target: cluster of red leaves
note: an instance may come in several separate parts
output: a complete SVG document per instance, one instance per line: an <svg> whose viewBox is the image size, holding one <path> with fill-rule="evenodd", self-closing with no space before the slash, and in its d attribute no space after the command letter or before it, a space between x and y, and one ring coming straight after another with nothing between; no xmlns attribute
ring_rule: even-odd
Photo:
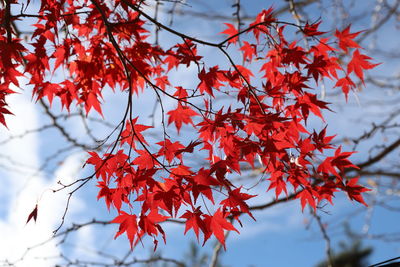
<svg viewBox="0 0 400 267"><path fill-rule="evenodd" d="M307 37L312 46L307 48L294 41L287 41L284 33L286 25L274 18L272 9L262 11L246 29L240 32L230 23L222 33L226 40L210 45L228 56L229 67L207 66L198 53L197 46L211 44L179 33L168 28L162 28L184 40L169 48L151 44L147 37L151 34L144 26L152 18L141 10L135 0L96 1L50 0L41 2L38 20L29 45L34 49L26 49L17 38L10 38L9 24L19 16L9 17L9 22L2 19L0 31L0 122L5 124L4 115L10 112L6 109L5 96L11 93L10 85L19 86L17 78L24 75L33 87L33 95L38 99L47 97L50 102L55 98L60 99L62 106L69 110L72 103L83 105L88 113L92 108L101 114L102 91L108 88L140 94L146 85L164 98L176 100L176 106L161 116L168 117L169 131L174 124L178 134L183 128L190 129L193 137L191 141L178 135L172 138L166 134L154 143L146 139L146 132L152 127L138 123L138 118L124 118L123 128L113 150L103 156L91 151L87 162L93 165L100 190L97 198L104 200L108 208L115 208L120 214L112 221L120 225L116 236L126 233L132 247L145 235L152 236L156 245L158 235L166 236L160 223L178 217L186 221L185 233L192 228L198 239L201 232L205 243L213 234L224 246L224 230L236 230L231 223L245 213L253 217L247 201L256 196L245 193L243 187L234 185L227 175L232 173L241 174L244 168L258 169L269 181L269 190L274 189L277 197L283 192L287 195L290 190L296 192L303 209L307 203L315 209L320 201L327 200L331 202L335 191L345 191L351 199L365 204L360 193L368 190L357 184L357 179L346 179L345 174L349 168L356 168L348 158L352 154L330 145L334 136L326 136L326 130L310 132L305 125L311 113L323 119L323 110L328 109L328 103L319 99L311 86L318 86L322 79L330 79L346 94L356 86L351 77L353 72L363 82L363 71L374 67L354 39L359 33L350 33L350 27L335 33L336 39L320 38L319 23L299 27L299 32ZM172 69L186 68L193 65L198 66L197 86L194 90L171 84L167 76ZM243 65L235 64L226 49L227 45L236 47L243 56ZM68 74L63 82L51 82L51 74L61 67ZM193 153L205 155L207 164L201 167L188 160ZM346 54L354 50L348 66L338 60L338 53ZM227 105L212 103L222 95L229 95L231 100ZM262 81L256 83L253 72L259 61L263 63L259 70ZM68 29L69 34L60 31L60 24ZM332 47L336 41L340 50ZM238 42L239 37L246 41Z"/></svg>

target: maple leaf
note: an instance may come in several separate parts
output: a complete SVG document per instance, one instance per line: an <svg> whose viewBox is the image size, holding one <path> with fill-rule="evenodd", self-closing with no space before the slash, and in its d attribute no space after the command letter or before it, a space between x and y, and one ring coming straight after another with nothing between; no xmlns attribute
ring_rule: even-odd
<svg viewBox="0 0 400 267"><path fill-rule="evenodd" d="M174 96L176 96L180 99L184 99L188 97L188 95L187 90L180 86L176 87L175 86L176 92L174 94Z"/></svg>
<svg viewBox="0 0 400 267"><path fill-rule="evenodd" d="M157 206L162 209L168 212L172 216L176 216L179 209L182 203L182 196L180 192L181 185L180 184L179 179L164 179L164 182L158 182L158 189L154 190L153 199L159 203L157 205L153 204L153 206Z"/></svg>
<svg viewBox="0 0 400 267"><path fill-rule="evenodd" d="M200 82L198 86L198 89L199 87L201 93L206 92L212 96L214 96L213 92L213 88L218 89L223 85L220 81L222 74L219 70L219 66L215 66L211 68L210 68L208 72L206 72L204 68L201 71L198 75Z"/></svg>
<svg viewBox="0 0 400 267"><path fill-rule="evenodd" d="M334 175L338 178L341 179L341 177L338 173L335 168L340 169L338 170L343 171L347 168L352 168L359 169L358 167L351 162L348 158L349 157L356 152L341 152L341 145L340 147L336 149L335 154L333 157L327 157L319 166L317 170L318 172L322 172L328 174L330 173Z"/></svg>
<svg viewBox="0 0 400 267"><path fill-rule="evenodd" d="M372 58L362 54L361 55L358 49L354 51L352 58L348 65L347 70L347 74L349 74L353 72L353 70L358 77L359 77L362 82L364 82L364 79L363 70L367 69L371 69L379 65L380 65L380 63L376 64L373 64L368 61L372 59Z"/></svg>
<svg viewBox="0 0 400 267"><path fill-rule="evenodd" d="M362 31L357 32L353 33L350 33L350 26L352 25L350 25L347 27L342 31L336 30L335 35L338 38L339 42L339 46L347 55L348 49L349 48L360 48L359 44L352 39L356 38Z"/></svg>
<svg viewBox="0 0 400 267"><path fill-rule="evenodd" d="M89 153L91 157L85 162L87 163L95 166L95 169L96 177L102 177L104 181L106 181L108 176L108 172L107 165L103 160L98 154L97 152L93 151L89 151Z"/></svg>
<svg viewBox="0 0 400 267"><path fill-rule="evenodd" d="M318 28L321 23L321 20L320 22L311 24L311 25L307 22L305 26L304 25L303 33L308 36L314 36L321 35L327 32L322 32L318 31Z"/></svg>
<svg viewBox="0 0 400 267"><path fill-rule="evenodd" d="M337 79L337 73L336 71L341 69L340 65L337 62L337 58L331 57L327 57L323 55L317 55L319 56L314 56L313 62L309 64L305 65L308 70L307 75L311 74L317 83L318 83L319 79L320 76L324 77L333 78Z"/></svg>
<svg viewBox="0 0 400 267"><path fill-rule="evenodd" d="M23 76L25 76L16 69L10 68L9 68L5 70L5 78L6 76L8 81L9 80L15 85L18 87L19 87L19 83L17 78Z"/></svg>
<svg viewBox="0 0 400 267"><path fill-rule="evenodd" d="M144 144L148 145L147 141L146 140L142 134L142 132L148 129L153 128L152 126L143 125L141 124L137 124L138 116L130 121L126 122L125 130L121 133L121 144L128 143L132 148L136 148L135 141L136 141L140 142Z"/></svg>
<svg viewBox="0 0 400 267"><path fill-rule="evenodd" d="M139 168L147 169L151 169L155 166L159 164L158 163L155 159L156 156L151 154L149 154L149 152L145 150L136 150L136 151L138 154L138 156L134 159L132 163L139 166Z"/></svg>
<svg viewBox="0 0 400 267"><path fill-rule="evenodd" d="M191 141L185 148L177 150L175 153L176 157L177 156L182 153L186 152L187 153L193 153L195 147L203 143L200 141Z"/></svg>
<svg viewBox="0 0 400 267"><path fill-rule="evenodd" d="M143 231L149 235L153 236L157 236L159 232L163 234L164 238L164 242L165 241L165 237L164 232L160 225L157 223L163 222L170 217L164 216L158 213L157 209L152 209L148 215L143 215L143 213L140 217L140 219L138 224Z"/></svg>
<svg viewBox="0 0 400 267"><path fill-rule="evenodd" d="M87 98L83 101L85 104L85 108L87 115L91 109L92 108L93 108L103 117L100 101L99 102L98 97L95 93L91 92L87 95Z"/></svg>
<svg viewBox="0 0 400 267"><path fill-rule="evenodd" d="M68 111L70 110L70 106L73 100L77 100L79 98L77 92L77 88L75 85L75 84L68 80L66 80L61 83L63 86L59 92L58 95L60 98L62 106L63 109L65 106Z"/></svg>
<svg viewBox="0 0 400 267"><path fill-rule="evenodd" d="M345 94L346 102L348 99L348 95L349 91L355 88L356 86L354 82L353 82L349 76L346 76L336 81L335 87L341 87L343 92Z"/></svg>
<svg viewBox="0 0 400 267"><path fill-rule="evenodd" d="M318 44L311 47L310 52L311 52L316 56L322 56L326 58L329 58L329 56L328 52L335 51L337 51L338 50L334 48L329 45L328 44L329 39L327 38L323 38L319 40Z"/></svg>
<svg viewBox="0 0 400 267"><path fill-rule="evenodd" d="M318 82L319 78L320 75L327 76L326 73L325 69L327 65L327 60L323 57L325 56L315 56L313 61L311 64L307 64L306 67L308 70L307 75L313 74L312 75L316 82Z"/></svg>
<svg viewBox="0 0 400 267"><path fill-rule="evenodd" d="M362 193L367 191L371 191L371 189L366 188L358 184L359 177L354 177L356 178L352 178L346 181L344 188L348 195L351 200L355 200L365 205L366 206L368 206L365 202L361 194Z"/></svg>
<svg viewBox="0 0 400 267"><path fill-rule="evenodd" d="M234 207L239 206L241 212L247 213L251 218L255 219L249 210L249 208L245 201L256 196L257 195L251 195L244 193L240 193L241 187L229 192L229 196L228 198L221 201L220 204L221 204L225 207L229 207L233 208Z"/></svg>
<svg viewBox="0 0 400 267"><path fill-rule="evenodd" d="M32 218L36 223L38 212L38 206L36 203L35 207L29 215L27 219L26 224L29 223L29 222Z"/></svg>
<svg viewBox="0 0 400 267"><path fill-rule="evenodd" d="M176 68L178 68L180 61L177 57L178 56L173 55L169 55L164 59L164 63L167 63L168 65L168 71L175 67Z"/></svg>
<svg viewBox="0 0 400 267"><path fill-rule="evenodd" d="M213 195L211 190L211 186L217 186L222 184L216 179L212 176L210 170L205 170L204 168L200 168L197 173L192 177L193 181L192 188L194 200L196 201L199 195L199 193L201 193L207 197L213 204L214 202Z"/></svg>
<svg viewBox="0 0 400 267"><path fill-rule="evenodd" d="M186 220L186 224L184 234L186 234L188 230L192 229L195 233L197 240L199 240L199 230L200 230L204 233L208 232L207 231L206 225L202 218L201 217L202 213L199 206L194 210L194 213L188 210L179 218L185 218Z"/></svg>
<svg viewBox="0 0 400 267"><path fill-rule="evenodd" d="M328 106L327 106L329 103L322 101L317 99L317 95L308 93L306 92L303 97L299 97L299 102L301 107L301 111L304 117L306 123L309 113L309 111L313 112L315 115L319 117L324 121L323 114L322 116L321 109L325 109L330 110Z"/></svg>
<svg viewBox="0 0 400 267"><path fill-rule="evenodd" d="M214 235L223 246L226 251L226 249L224 232L224 228L225 230L240 232L226 219L227 215L226 213L225 216L219 208L214 214L213 216L207 215L205 215L205 219L204 220L209 231L205 233L204 242L205 244L206 240L208 240L212 233Z"/></svg>
<svg viewBox="0 0 400 267"><path fill-rule="evenodd" d="M314 210L315 212L316 208L316 198L318 198L318 193L314 190L310 188L306 188L296 194L296 198L300 198L301 205L302 209L302 211L304 211L305 205L308 203Z"/></svg>
<svg viewBox="0 0 400 267"><path fill-rule="evenodd" d="M8 114L13 115L7 108L4 108L5 105L2 105L0 101L0 123L4 125L6 128L7 126L5 119L4 114Z"/></svg>
<svg viewBox="0 0 400 267"><path fill-rule="evenodd" d="M273 8L271 7L267 10L263 10L257 15L255 19L250 25L251 30L254 34L255 37L258 43L261 33L268 33L268 29L267 25L268 25L276 20L273 15Z"/></svg>
<svg viewBox="0 0 400 267"><path fill-rule="evenodd" d="M229 28L220 33L228 35L228 42L231 43L236 44L236 43L238 40L238 35L237 37L238 31L233 24L227 23L223 23Z"/></svg>
<svg viewBox="0 0 400 267"><path fill-rule="evenodd" d="M296 42L292 42L289 46L288 48L283 48L282 51L282 56L281 63L284 64L288 65L293 64L297 67L295 68L300 68L300 64L306 64L308 60L307 56L306 58L307 53L304 49L296 44Z"/></svg>
<svg viewBox="0 0 400 267"><path fill-rule="evenodd" d="M282 191L285 192L286 196L288 195L287 190L286 183L283 179L284 172L277 170L272 172L271 171L271 176L268 180L272 181L271 182L270 185L267 190L268 191L274 188L275 188L275 196L277 200L279 196L282 192Z"/></svg>
<svg viewBox="0 0 400 267"><path fill-rule="evenodd" d="M359 169L359 167L358 167L351 162L348 158L348 157L357 152L341 152L341 145L335 152L334 158L333 156L331 161L332 165L337 167L338 169L342 171L346 168L352 168Z"/></svg>
<svg viewBox="0 0 400 267"><path fill-rule="evenodd" d="M101 188L97 196L98 201L99 199L104 197L105 202L108 210L110 210L110 206L112 203L112 193L110 189L104 181L99 181L98 185L96 185L100 188Z"/></svg>
<svg viewBox="0 0 400 267"><path fill-rule="evenodd" d="M183 44L178 44L173 48L176 48L176 57L178 60L178 62L174 64L185 64L188 68L190 66L191 62L195 62L197 65L199 60L201 60L202 56L198 56L197 53L197 47L195 43L194 43L189 39L185 39ZM174 60L169 60L169 65L174 63Z"/></svg>
<svg viewBox="0 0 400 267"><path fill-rule="evenodd" d="M51 107L54 96L58 94L60 92L61 88L58 84L50 83L51 82L47 82L43 83L40 83L36 84L34 89L32 93L37 95L37 99L39 99L45 96L47 96L48 99Z"/></svg>
<svg viewBox="0 0 400 267"><path fill-rule="evenodd" d="M119 229L114 238L115 239L122 234L126 232L128 238L131 246L131 248L133 248L133 244L136 236L138 232L137 217L135 214L129 214L121 210L121 214L114 218L111 222L112 223L116 223L120 224Z"/></svg>
<svg viewBox="0 0 400 267"><path fill-rule="evenodd" d="M68 60L71 55L71 45L72 43L70 39L64 39L64 41L63 45L57 45L55 46L55 50L51 57L55 58L56 59L53 72L54 73L56 69L58 69L60 66L65 67L66 64L68 64Z"/></svg>
<svg viewBox="0 0 400 267"><path fill-rule="evenodd" d="M172 168L171 169L171 175L176 175L174 176L180 177L190 175L193 173L190 171L190 167L186 166L182 164L181 164L176 167Z"/></svg>
<svg viewBox="0 0 400 267"><path fill-rule="evenodd" d="M178 135L183 124L191 124L193 125L192 117L200 115L192 109L179 103L176 109L172 110L167 113L169 116L168 121L168 125L172 123L174 123L177 129L178 133Z"/></svg>
<svg viewBox="0 0 400 267"><path fill-rule="evenodd" d="M200 168L199 170L194 177L193 176L195 182L201 185L210 186L220 185L220 181L219 183L215 178L211 176L211 171L209 170L205 170L204 168Z"/></svg>
<svg viewBox="0 0 400 267"><path fill-rule="evenodd" d="M335 134L334 136L326 136L326 131L327 127L326 127L318 134L314 131L312 135L312 139L315 145L316 149L317 149L321 152L323 152L323 149L332 149L333 147L334 146L330 145L331 141L335 138Z"/></svg>
<svg viewBox="0 0 400 267"><path fill-rule="evenodd" d="M160 88L165 91L167 85L171 85L169 81L167 76L161 76L163 77L158 77L154 80L156 80L156 86L158 86Z"/></svg>
<svg viewBox="0 0 400 267"><path fill-rule="evenodd" d="M330 202L333 206L332 196L333 197L335 192L339 191L337 188L337 184L331 181L327 181L321 186L316 186L315 188L318 193L317 198L318 196L318 202L320 202L322 200L326 200Z"/></svg>
<svg viewBox="0 0 400 267"><path fill-rule="evenodd" d="M174 158L177 157L181 159L182 159L182 157L178 151L183 150L181 149L186 148L178 141L173 143L168 139L164 139L166 140L156 143L161 146L161 147L158 153L159 155L163 155L168 162L171 163Z"/></svg>
<svg viewBox="0 0 400 267"><path fill-rule="evenodd" d="M244 40L243 45L240 49L242 52L243 50L243 60L246 61L248 59L250 61L252 60L255 55L256 57L257 50L256 45L250 43Z"/></svg>
<svg viewBox="0 0 400 267"><path fill-rule="evenodd" d="M251 70L241 65L236 65L236 67L238 70L238 72L235 71L234 73L240 76L240 78L242 78L241 75L242 76L249 82L250 82L250 78L254 76L254 75L251 71ZM239 74L240 72L240 75Z"/></svg>

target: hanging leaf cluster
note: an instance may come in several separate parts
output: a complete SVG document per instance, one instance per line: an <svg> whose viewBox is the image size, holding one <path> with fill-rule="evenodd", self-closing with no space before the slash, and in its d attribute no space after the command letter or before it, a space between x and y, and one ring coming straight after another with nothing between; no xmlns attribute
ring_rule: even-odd
<svg viewBox="0 0 400 267"><path fill-rule="evenodd" d="M166 236L161 223L172 218L182 219L186 223L185 232L192 230L204 243L213 235L225 246L224 231L238 231L231 222L244 214L253 217L248 201L256 196L230 179L235 176L245 175L248 169L256 169L267 183L259 183L266 190L274 190L276 197L294 192L300 201L302 210L307 204L315 210L321 201L331 201L336 191L344 191L351 199L365 204L361 194L368 189L358 184L358 178L348 179L345 172L356 167L349 158L352 154L332 145L333 136L327 136L326 127L320 131L312 129L306 124L310 117L319 117L324 124L324 111L330 111L329 104L318 97L319 87L324 83L340 88L346 97L350 91L355 89L357 81L364 82L364 71L376 67L355 40L361 32L351 32L350 26L332 36L320 30L321 22L298 26L278 20L271 9L261 11L252 22L240 29L229 23L221 24L220 42L211 42L184 34L159 22L144 11L148 1L122 0L103 1L97 0L41 0L34 31L27 42L21 40L11 26L14 22L24 19L23 15L12 15L7 8L0 10L0 123L6 126L5 115L11 113L6 100L6 96L13 93L12 86L23 87L18 78L25 77L33 89L32 94L35 99L46 99L51 103L56 100L68 111L75 105L83 106L87 113L96 112L102 115L103 95L106 90L127 92L126 113L122 115L118 138L104 155L90 150L87 164L93 165L99 191L98 198L104 201L109 209L116 209L119 215L111 221L119 226L116 236L126 234L132 247L146 235L151 236L156 244L160 235L165 241ZM153 127L140 117L132 117L132 110L140 107L132 105L132 96L139 95L151 90L161 106L162 134L155 140L146 135ZM154 33L150 28L154 25L178 41L169 47L154 43ZM198 51L207 46L226 60L218 65L209 64L206 56ZM190 89L170 79L170 72L180 72L195 85ZM52 73L63 71L65 80L52 82ZM196 75L188 77L187 67L198 69ZM162 103L167 100L173 102L172 108L165 110ZM202 156L203 164L197 164L192 155ZM341 55L350 55L350 62L342 62ZM20 1L8 1L12 6Z"/></svg>

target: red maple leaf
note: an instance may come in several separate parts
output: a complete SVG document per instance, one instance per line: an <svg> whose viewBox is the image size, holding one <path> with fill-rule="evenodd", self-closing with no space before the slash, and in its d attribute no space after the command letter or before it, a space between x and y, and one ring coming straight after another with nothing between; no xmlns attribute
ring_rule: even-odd
<svg viewBox="0 0 400 267"><path fill-rule="evenodd" d="M136 124L138 119L138 116L130 121L126 122L125 130L122 132L121 137L121 144L128 143L131 147L135 148L136 147L135 142L136 141L140 142L144 144L149 145L142 134L142 132L148 129L152 128L154 127L140 124Z"/></svg>
<svg viewBox="0 0 400 267"><path fill-rule="evenodd" d="M329 39L327 38L322 38L324 39L320 39L318 43L310 48L310 52L311 52L316 56L322 56L326 58L329 58L329 54L327 54L331 51L335 51L338 50L334 48L329 45L328 44Z"/></svg>
<svg viewBox="0 0 400 267"><path fill-rule="evenodd" d="M347 74L349 74L353 72L353 70L358 77L359 77L362 82L364 82L364 79L363 70L367 69L371 69L381 64L380 63L376 64L373 64L368 61L372 59L372 58L362 54L360 54L358 49L354 51L352 58L348 65L347 70Z"/></svg>
<svg viewBox="0 0 400 267"><path fill-rule="evenodd" d="M315 212L317 202L316 198L318 198L319 194L314 190L308 187L300 191L296 196L296 198L300 198L301 205L302 209L302 211L304 211L305 205L308 203L314 210Z"/></svg>
<svg viewBox="0 0 400 267"><path fill-rule="evenodd" d="M164 231L158 223L163 222L170 217L162 215L156 210L158 209L152 209L149 214L145 215L141 214L140 219L138 224L143 231L149 235L153 236L157 236L159 232L164 235L164 241L165 239Z"/></svg>
<svg viewBox="0 0 400 267"><path fill-rule="evenodd" d="M222 184L211 175L210 170L205 170L204 168L200 168L198 172L192 177L193 181L191 186L192 188L194 200L196 201L200 193L204 195L214 204L214 200L211 188L211 186L217 186Z"/></svg>
<svg viewBox="0 0 400 267"><path fill-rule="evenodd" d="M36 222L38 213L38 206L36 203L35 207L29 215L27 219L26 224L32 219Z"/></svg>
<svg viewBox="0 0 400 267"><path fill-rule="evenodd" d="M86 99L83 101L85 105L86 114L87 112L88 114L92 107L93 108L102 116L103 116L101 106L101 104L98 98L98 94L97 96L94 92L90 92L89 94L88 92Z"/></svg>
<svg viewBox="0 0 400 267"><path fill-rule="evenodd" d="M274 188L275 188L275 196L277 200L279 196L282 192L283 191L287 196L287 190L286 183L283 179L284 174L282 171L276 170L271 173L271 177L267 180L270 180L271 181L270 185L267 190L268 191Z"/></svg>
<svg viewBox="0 0 400 267"><path fill-rule="evenodd" d="M313 112L315 115L319 117L324 121L323 114L322 116L321 110L324 109L330 110L328 106L327 106L329 103L322 101L317 99L317 95L309 93L306 92L303 97L299 97L299 104L301 108L301 111L304 117L304 118L306 122L309 115L309 111Z"/></svg>
<svg viewBox="0 0 400 267"><path fill-rule="evenodd" d="M7 105L4 104L3 106L0 101L0 123L3 124L6 128L7 126L5 119L4 114L9 114L13 115L12 114L7 108L3 107Z"/></svg>
<svg viewBox="0 0 400 267"><path fill-rule="evenodd" d="M199 87L201 93L206 92L212 96L214 96L213 92L213 88L218 89L223 85L220 81L223 77L223 73L220 71L218 66L215 66L210 68L208 72L206 72L204 68L201 71L198 75L200 82L198 86L198 89Z"/></svg>
<svg viewBox="0 0 400 267"><path fill-rule="evenodd" d="M155 160L156 156L151 154L149 154L149 152L145 150L136 150L136 151L138 154L138 156L134 159L132 163L139 166L139 168L144 169L151 169L155 166L158 165L157 161Z"/></svg>
<svg viewBox="0 0 400 267"><path fill-rule="evenodd" d="M167 85L168 86L171 85L168 79L168 76L160 76L162 77L158 77L155 79L156 83L155 82L156 86L157 86L163 90L165 90Z"/></svg>
<svg viewBox="0 0 400 267"><path fill-rule="evenodd" d="M135 238L138 232L137 217L135 214L129 214L121 210L121 214L112 220L111 223L116 223L120 224L119 229L114 238L114 239L126 232L128 238L130 242L131 247L132 249Z"/></svg>
<svg viewBox="0 0 400 267"><path fill-rule="evenodd" d="M231 38L227 41L230 43L236 44L236 43L238 40L238 36L234 36L238 34L238 31L233 24L227 23L223 23L229 28L220 33L228 35L228 38Z"/></svg>
<svg viewBox="0 0 400 267"><path fill-rule="evenodd" d="M319 166L317 170L319 172L321 172L327 174L332 174L336 176L337 178L341 179L341 177L337 171L336 168L340 170L340 171L344 171L347 168L354 168L358 169L358 167L351 162L348 158L349 157L356 152L341 152L341 148L340 146L337 150L336 148L335 155L332 157L327 157Z"/></svg>
<svg viewBox="0 0 400 267"><path fill-rule="evenodd" d="M256 57L257 51L256 45L252 44L244 40L243 45L240 49L242 52L243 50L243 60L246 61L248 59L250 61L252 60L255 55Z"/></svg>
<svg viewBox="0 0 400 267"><path fill-rule="evenodd" d="M338 38L339 42L339 47L346 53L348 52L348 48L360 48L359 44L352 39L356 38L361 32L361 31L353 33L350 33L350 26L352 25L350 25L347 27L342 31L336 30L335 35Z"/></svg>
<svg viewBox="0 0 400 267"><path fill-rule="evenodd" d="M108 176L108 171L106 162L99 156L97 152L93 151L89 151L89 153L91 157L85 162L87 163L95 166L95 169L96 177L102 177L104 181L106 181Z"/></svg>
<svg viewBox="0 0 400 267"><path fill-rule="evenodd" d="M104 181L99 181L97 186L101 189L100 190L97 196L97 199L104 198L104 200L108 209L109 210L112 203L112 193L110 189Z"/></svg>
<svg viewBox="0 0 400 267"><path fill-rule="evenodd" d="M173 143L168 139L164 139L166 140L156 143L161 146L161 147L158 153L159 155L163 155L168 162L171 163L174 158L177 157L181 159L182 159L182 156L178 153L176 153L184 148L186 148L178 141Z"/></svg>
<svg viewBox="0 0 400 267"><path fill-rule="evenodd" d="M362 192L371 191L371 190L362 186L358 184L359 177L355 177L346 181L344 188L348 195L351 200L355 200L365 205L366 206L368 206L364 200L361 194Z"/></svg>
<svg viewBox="0 0 400 267"><path fill-rule="evenodd" d="M194 213L188 210L179 218L184 218L186 219L186 223L185 230L184 234L186 234L188 230L192 229L192 227L196 235L197 240L199 240L199 230L200 230L204 233L208 232L207 231L206 225L202 218L201 217L202 213L199 206L194 210Z"/></svg>
<svg viewBox="0 0 400 267"><path fill-rule="evenodd" d="M355 88L356 86L354 82L353 82L349 76L346 76L336 81L335 87L341 87L343 92L345 94L346 102L348 98L348 95L349 91Z"/></svg>
<svg viewBox="0 0 400 267"><path fill-rule="evenodd" d="M203 143L200 141L191 141L185 148L177 150L175 153L176 156L180 154L185 152L188 153L193 153L194 149L194 147L198 146L199 145Z"/></svg>
<svg viewBox="0 0 400 267"><path fill-rule="evenodd" d="M182 124L191 124L193 125L192 117L200 115L192 109L179 103L176 109L172 110L167 113L169 116L168 120L168 124L175 123L178 132L178 134L182 126Z"/></svg>
<svg viewBox="0 0 400 267"><path fill-rule="evenodd" d="M48 82L44 82L46 83L40 83L36 84L34 89L33 92L33 93L37 95L37 99L40 99L46 95L49 101L51 107L54 96L58 94L61 90L61 87L57 84L52 83Z"/></svg>
<svg viewBox="0 0 400 267"><path fill-rule="evenodd" d="M276 21L276 19L273 15L273 8L271 7L267 10L263 10L257 15L255 19L250 25L251 30L253 33L257 41L259 41L259 38L262 33L268 33L268 28L267 26L272 22Z"/></svg>
<svg viewBox="0 0 400 267"><path fill-rule="evenodd" d="M334 136L326 136L326 128L328 127L326 127L318 134L314 131L312 135L312 139L315 145L315 148L319 150L321 152L323 152L323 149L331 149L334 147L331 145L331 141L335 138L335 134Z"/></svg>
<svg viewBox="0 0 400 267"><path fill-rule="evenodd" d="M225 216L219 208L214 214L213 216L207 215L205 215L205 221L207 228L209 231L205 233L204 242L205 244L206 240L208 240L212 233L216 237L223 246L226 251L226 249L224 232L224 228L226 230L240 232L226 219L227 215L226 213Z"/></svg>
<svg viewBox="0 0 400 267"><path fill-rule="evenodd" d="M304 27L303 31L305 35L310 36L315 36L324 34L326 32L322 32L318 31L318 28L321 23L321 20L320 22L311 24L311 25L307 22L305 26Z"/></svg>
<svg viewBox="0 0 400 267"><path fill-rule="evenodd" d="M240 193L241 187L238 188L230 192L229 193L229 198L225 199L220 202L224 207L228 207L233 208L239 206L240 212L243 212L248 214L251 218L255 219L249 210L249 208L246 202L245 201L256 196L257 195L251 195L244 193Z"/></svg>

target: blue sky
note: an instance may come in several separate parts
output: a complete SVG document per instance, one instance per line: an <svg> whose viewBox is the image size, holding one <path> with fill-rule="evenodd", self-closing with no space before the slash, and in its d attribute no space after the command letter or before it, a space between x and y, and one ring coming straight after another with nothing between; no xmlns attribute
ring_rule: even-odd
<svg viewBox="0 0 400 267"><path fill-rule="evenodd" d="M14 139L3 146L0 155L0 176L2 180L0 191L0 258L18 259L26 248L47 239L58 225L64 209L67 192L51 193L51 189L56 188L59 180L66 182L88 174L91 169L81 169L86 154L78 150L54 156L45 170L39 172L33 171L44 164L45 159L56 151L68 146L54 129L27 135L23 138ZM276 205L272 208L254 213L256 222L248 218L243 219L244 228L238 227L240 234L231 233L227 242L227 251L221 254L222 263L232 267L249 266L312 266L324 258L325 244L318 226L306 210L302 214L299 201ZM329 132L338 134L337 139L356 137L370 127L372 122L380 122L383 114L391 109L385 102L394 97L379 88L368 87L358 94L350 94L348 105L342 95L336 97L329 88L326 101L333 103L331 107L336 113L325 113ZM57 258L36 259L42 256L55 256L65 252L75 258L95 259L99 257L94 251L99 249L115 255L124 255L130 248L125 236L112 241L118 226L112 225L84 228L71 235L61 246L56 246L58 240L53 240L40 247L29 252L21 266L53 266ZM349 201L345 195L338 193L333 206L327 205L320 214L327 227L334 249L340 241L346 240L342 223L344 219L356 233L361 233L365 224L367 209L359 204ZM6 139L8 135L16 135L47 123L42 111L31 99L31 94L28 89L10 97L10 105L15 116L9 119L9 131L2 129L0 133L0 141ZM86 222L94 218L101 220L111 220L116 212L108 213L104 203L96 200L97 190L94 180L74 195L64 225L68 226L73 222ZM223 38L217 34L224 29L223 21L198 19L185 16L174 18L173 27L191 35L205 39ZM182 259L190 241L195 238L192 232L183 237L184 227L180 225L165 225L167 244L159 244L159 251L165 256ZM400 232L396 222L400 220L399 213L377 208L372 212L370 233L377 234L381 233ZM311 21L323 19L322 29L331 30L333 25L344 28L350 22L345 19L341 20L333 19L332 1L325 1L323 8L316 4L307 9ZM364 245L374 247L374 252L370 259L371 263L379 262L400 255L400 245L393 243L374 240L365 240ZM113 122L120 118L125 96L107 91L104 95L106 102L104 108L105 118ZM188 2L194 7L209 13L228 16L232 14L231 1ZM154 103L153 94L149 92L134 100L135 114L141 116L141 123L150 123L149 115ZM247 15L251 16L270 6L280 7L283 1L264 1L248 0L244 9ZM394 22L389 21L383 28L376 42L383 49L391 49L396 42L384 42L390 36L395 36ZM183 72L172 73L171 81L194 87L191 77L197 73L193 66ZM228 63L221 55L209 48L199 46L199 53L205 54L210 66L217 64L223 66ZM360 152L354 155L353 160L365 159L372 144L394 137L377 134L367 145L356 148ZM87 140L82 123L77 118L66 122L68 129L74 129L73 136L82 141ZM351 5L344 7L351 16L375 9L375 1L363 1L363 6ZM376 58L377 62L384 62L374 72L394 73L399 71L399 65L384 58ZM138 258L146 258L151 252L152 240L144 240L144 246L135 248L133 255ZM38 199L40 204L38 223L25 225L26 218ZM353 31L365 29L372 25L370 12L352 25ZM272 200L274 194L265 192L267 185L256 190L258 204ZM101 138L107 135L106 128L93 124L95 134ZM170 35L160 32L160 38L165 46L175 41ZM5 155L12 160L28 166L16 170ZM200 250L211 254L214 239ZM325 126L316 120L310 122L311 127L321 129ZM293 21L291 14L285 14L279 19ZM396 160L399 153L388 157L384 164L391 160ZM363 45L367 47L374 40L372 35ZM398 195L391 204L400 205ZM61 108L55 103L52 110L58 112ZM372 105L369 100L375 100L382 104ZM156 133L161 121L155 120ZM166 102L167 109L176 103ZM170 18L165 15L162 19L167 23Z"/></svg>

